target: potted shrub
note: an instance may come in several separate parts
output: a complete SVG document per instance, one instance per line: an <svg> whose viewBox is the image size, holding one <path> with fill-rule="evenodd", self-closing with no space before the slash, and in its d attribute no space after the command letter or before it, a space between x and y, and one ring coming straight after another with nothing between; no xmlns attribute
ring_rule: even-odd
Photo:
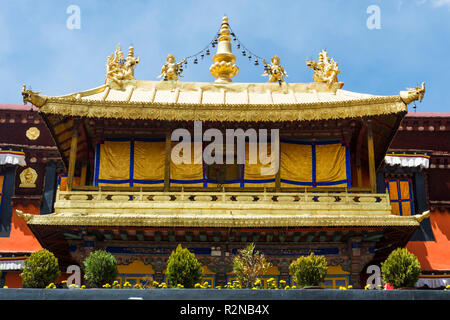
<svg viewBox="0 0 450 320"><path fill-rule="evenodd" d="M320 286L323 282L328 271L327 267L327 263L325 257L321 256L315 256L313 252L308 256L303 256L292 262L289 269L293 276L296 282L299 287L308 288L321 288Z"/></svg>
<svg viewBox="0 0 450 320"><path fill-rule="evenodd" d="M84 277L90 287L96 288L100 288L104 285L113 283L117 275L117 261L113 255L103 250L98 250L90 253L88 257L83 261L84 267Z"/></svg>
<svg viewBox="0 0 450 320"><path fill-rule="evenodd" d="M390 284L396 289L402 288L403 289L410 289L415 288L415 285L419 278L421 267L419 262L416 256L408 251L406 248L399 248L391 252L391 253L385 261L381 263L381 269L383 278L385 282Z"/></svg>
<svg viewBox="0 0 450 320"><path fill-rule="evenodd" d="M51 252L45 249L43 249L33 253L25 260L23 272L20 275L22 279L22 284L24 288L46 288L50 284L54 282L60 275L58 260Z"/></svg>
<svg viewBox="0 0 450 320"><path fill-rule="evenodd" d="M233 270L241 284L245 288L252 288L256 281L259 275L264 275L271 266L271 264L265 259L264 255L255 250L255 245L252 243L245 248L238 251L238 255L234 258L233 265Z"/></svg>
<svg viewBox="0 0 450 320"><path fill-rule="evenodd" d="M179 244L174 252L173 250L167 262L167 271L166 275L172 287L180 287L180 285L186 288L193 288L195 284L201 280L203 273L202 266L196 258L194 254L189 251L188 249L184 248Z"/></svg>

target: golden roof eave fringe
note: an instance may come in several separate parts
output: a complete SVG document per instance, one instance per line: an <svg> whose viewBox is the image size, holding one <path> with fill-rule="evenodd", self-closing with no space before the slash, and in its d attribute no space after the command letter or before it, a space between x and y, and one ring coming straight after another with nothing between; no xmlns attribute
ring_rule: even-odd
<svg viewBox="0 0 450 320"><path fill-rule="evenodd" d="M66 98L48 97L46 103L40 108L39 112L58 115L94 118L142 119L167 120L171 121L184 120L223 121L253 121L257 122L315 120L348 118L400 113L407 111L407 106L399 96L389 96L385 97L373 97L365 99L341 101L288 104L204 104L162 103L85 100L81 101L74 98Z"/></svg>
<svg viewBox="0 0 450 320"><path fill-rule="evenodd" d="M91 214L87 215L71 214L58 214L42 215L22 214L21 216L29 225L68 226L74 225L85 226L97 226L162 227L279 227L351 227L364 226L375 227L392 226L415 227L419 226L420 222L415 216L380 215L371 217L353 216L319 215L315 216L301 215L278 215L273 217L253 215L254 216L242 215L175 215L137 215Z"/></svg>

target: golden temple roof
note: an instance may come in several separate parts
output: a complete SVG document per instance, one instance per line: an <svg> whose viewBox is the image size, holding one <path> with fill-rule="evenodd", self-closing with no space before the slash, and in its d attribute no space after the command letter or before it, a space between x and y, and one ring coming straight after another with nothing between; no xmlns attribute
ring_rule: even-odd
<svg viewBox="0 0 450 320"><path fill-rule="evenodd" d="M112 84L102 86L89 90L61 96L52 97L31 93L27 99L39 108L41 113L69 116L135 119L227 121L284 121L334 119L398 113L407 111L408 92L393 96L380 96L358 93L340 89L340 83L327 84L322 82L304 83L240 83L224 83L179 82L130 80L124 88L117 87Z"/></svg>

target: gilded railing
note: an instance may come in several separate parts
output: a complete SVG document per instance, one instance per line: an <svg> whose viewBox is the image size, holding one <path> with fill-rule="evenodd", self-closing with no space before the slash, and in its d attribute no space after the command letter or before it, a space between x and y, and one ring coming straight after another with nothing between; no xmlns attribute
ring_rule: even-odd
<svg viewBox="0 0 450 320"><path fill-rule="evenodd" d="M180 213L187 212L224 212L228 211L242 214L251 213L278 213L319 214L389 214L391 210L388 194L353 193L337 192L322 193L306 192L301 193L271 192L148 192L107 191L99 190L97 191L58 191L55 204L55 212L74 212L97 213L106 212L127 213L131 210L137 214L150 212L166 214L172 209Z"/></svg>

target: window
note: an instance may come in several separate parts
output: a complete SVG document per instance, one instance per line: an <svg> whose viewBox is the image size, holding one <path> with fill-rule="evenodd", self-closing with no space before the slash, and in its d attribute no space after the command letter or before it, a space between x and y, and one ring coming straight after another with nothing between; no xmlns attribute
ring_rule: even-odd
<svg viewBox="0 0 450 320"><path fill-rule="evenodd" d="M411 179L405 178L402 179L398 178L386 180L386 184L388 189L392 208L392 213L397 215L404 216L409 216L414 214L414 202L412 184Z"/></svg>

